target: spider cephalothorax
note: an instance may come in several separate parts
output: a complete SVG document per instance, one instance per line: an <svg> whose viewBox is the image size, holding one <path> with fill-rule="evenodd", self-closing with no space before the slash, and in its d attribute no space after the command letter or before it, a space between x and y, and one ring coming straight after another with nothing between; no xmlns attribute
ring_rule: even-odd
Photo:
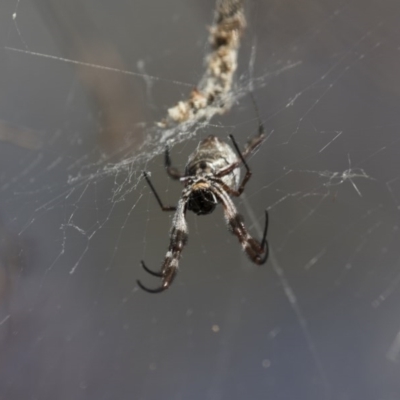
<svg viewBox="0 0 400 400"><path fill-rule="evenodd" d="M204 215L213 212L218 203L218 199L212 188L213 180L217 171L221 171L225 167L229 166L233 162L238 161L237 157L229 145L215 136L211 135L201 141L195 152L190 155L185 170L185 177L188 177L186 184L189 194L188 204L187 208L198 215ZM229 174L222 177L221 180L231 188L237 188L239 183L240 173L238 168Z"/></svg>
<svg viewBox="0 0 400 400"><path fill-rule="evenodd" d="M243 249L247 254L252 262L260 265L266 262L268 255L268 244L266 239L268 223L268 214L265 210L265 224L263 236L261 242L251 237L244 225L243 219L237 211L230 196L240 196L251 176L251 172L246 162L245 158L261 144L265 137L261 122L258 135L249 142L242 154L233 136L229 135L236 152L225 142L215 136L211 135L200 142L196 150L190 155L183 175L176 169L172 167L168 147L165 154L165 163L167 172L171 178L181 181L185 186L177 206L164 206L161 200L146 173L143 174L163 211L175 211L170 236L170 244L160 271L156 272L149 270L142 260L142 267L152 275L162 278L162 285L155 289L149 289L145 287L138 281L139 286L146 291L154 293L165 291L170 285L176 274L181 253L187 241L187 227L185 216L187 209L199 215L210 214L218 204L222 204L226 221L230 231L238 237ZM246 173L241 184L239 167L242 162L246 169Z"/></svg>

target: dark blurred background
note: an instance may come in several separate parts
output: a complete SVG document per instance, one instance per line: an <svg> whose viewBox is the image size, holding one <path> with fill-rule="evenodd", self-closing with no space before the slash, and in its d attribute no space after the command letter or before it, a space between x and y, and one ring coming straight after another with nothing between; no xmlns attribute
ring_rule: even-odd
<svg viewBox="0 0 400 400"><path fill-rule="evenodd" d="M17 0L1 2L0 11L0 360L0 399L196 399L400 400L400 241L399 222L400 200L400 31L400 2L387 0L321 1L246 1L248 27L241 46L235 91L252 81L261 117L269 137L249 162L254 173L243 198L235 201L253 235L259 236L265 208L269 210L271 259L262 268L253 265L241 251L237 239L227 231L221 209L206 217L188 216L190 236L181 261L180 272L169 291L153 296L137 289L137 277L150 287L160 282L139 268L142 258L155 270L165 256L172 216L161 212L148 187L139 179L142 168L148 170L165 203L175 204L182 187L166 177L161 154L145 142L167 109L186 97L202 76L207 44L207 28L212 22L214 1L172 0L95 1ZM242 145L258 128L250 96L242 96L227 113L170 149L174 162L181 170L200 139L212 133L224 138L231 132ZM249 67L253 47L256 55L254 71Z"/></svg>

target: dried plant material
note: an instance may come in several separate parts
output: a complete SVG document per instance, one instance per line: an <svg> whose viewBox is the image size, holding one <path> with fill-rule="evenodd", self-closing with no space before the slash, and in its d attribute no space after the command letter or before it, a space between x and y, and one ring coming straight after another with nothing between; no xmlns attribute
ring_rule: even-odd
<svg viewBox="0 0 400 400"><path fill-rule="evenodd" d="M210 118L216 114L221 114L231 107L232 99L230 94L234 75L237 68L237 57L240 44L240 38L246 25L246 21L243 8L243 0L217 0L214 23L210 28L210 35L209 39L212 51L206 57L205 61L206 67L206 71L198 86L191 92L188 100L178 102L178 104L168 110L168 116L158 124L161 128L190 121L193 122L205 118Z"/></svg>

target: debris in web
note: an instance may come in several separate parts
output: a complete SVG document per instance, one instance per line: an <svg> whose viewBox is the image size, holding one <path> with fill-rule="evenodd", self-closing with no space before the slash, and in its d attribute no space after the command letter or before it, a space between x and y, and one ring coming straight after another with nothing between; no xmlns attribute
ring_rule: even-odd
<svg viewBox="0 0 400 400"><path fill-rule="evenodd" d="M167 117L157 124L162 128L170 127L185 122L196 122L202 119L209 119L216 114L222 114L229 109L232 103L231 89L234 75L237 68L237 61L238 51L240 44L240 39L245 28L246 22L243 6L243 0L217 0L214 21L213 25L209 29L210 33L209 40L211 47L211 52L206 56L205 60L206 70L197 87L192 90L188 100L184 101L179 101L177 105L168 109L168 113Z"/></svg>

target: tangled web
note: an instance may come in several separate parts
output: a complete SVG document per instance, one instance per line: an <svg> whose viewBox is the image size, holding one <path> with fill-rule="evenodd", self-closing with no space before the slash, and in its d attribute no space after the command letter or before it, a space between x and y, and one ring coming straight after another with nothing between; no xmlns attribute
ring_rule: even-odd
<svg viewBox="0 0 400 400"><path fill-rule="evenodd" d="M338 399L399 398L400 322L397 311L400 291L399 213L400 203L398 84L400 5L357 0L313 3L219 0L215 2L123 2L119 4L32 2L17 0L1 7L5 29L3 52L7 66L1 70L5 84L0 105L1 197L0 336L3 355L0 367L0 398L127 398L144 399L157 398L224 399L260 398ZM242 254L236 238L227 231L220 210L202 219L188 214L190 241L184 252L178 277L167 294L153 297L137 289L141 258L156 270L165 253L172 216L162 213L141 175L146 169L164 202L175 206L182 188L165 176L163 154L168 143L174 164L182 169L200 140L212 133L224 139L231 133L242 147L258 131L258 113L265 126L267 139L249 162L253 175L244 194L236 203L251 233L260 238L265 209L269 210L271 256L266 266L258 270ZM254 93L257 110L248 93Z"/></svg>

